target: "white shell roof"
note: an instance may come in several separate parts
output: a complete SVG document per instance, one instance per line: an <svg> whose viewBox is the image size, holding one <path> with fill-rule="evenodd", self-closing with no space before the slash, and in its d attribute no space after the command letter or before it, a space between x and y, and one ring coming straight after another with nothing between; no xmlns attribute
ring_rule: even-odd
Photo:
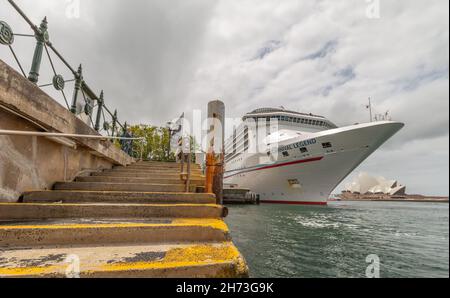
<svg viewBox="0 0 450 298"><path fill-rule="evenodd" d="M397 181L393 180L388 180L385 178L380 176L378 177L372 176L365 172L361 172L355 180L351 183L347 185L345 190L352 193L367 194L388 194L393 195L397 194L406 190L406 186L400 185Z"/></svg>

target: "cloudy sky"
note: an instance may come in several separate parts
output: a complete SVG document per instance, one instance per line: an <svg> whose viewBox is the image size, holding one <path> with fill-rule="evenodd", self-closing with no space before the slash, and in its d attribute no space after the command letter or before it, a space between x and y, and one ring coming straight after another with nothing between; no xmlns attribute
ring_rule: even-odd
<svg viewBox="0 0 450 298"><path fill-rule="evenodd" d="M16 0L36 24L47 15L52 42L74 66L83 62L87 82L96 91L104 88L108 106L118 109L120 119L133 123L148 123L160 125L184 112L189 113L194 109L205 110L208 101L221 98L226 104L228 117L238 117L258 107L281 106L294 110L324 115L340 126L370 120L366 106L368 97L372 97L375 113L390 112L392 119L406 122L406 127L371 157L355 172L364 171L398 180L407 185L410 193L448 195L449 191L449 0L348 0L344 1L308 0L94 0ZM5 0L0 1L0 19L8 22L16 33L30 33L29 29ZM17 36L14 47L28 72L34 40ZM50 67L44 58L40 83L50 83ZM16 66L7 47L1 46L0 58L11 65ZM58 72L69 78L69 73L57 62ZM79 3L79 14L71 5Z"/></svg>

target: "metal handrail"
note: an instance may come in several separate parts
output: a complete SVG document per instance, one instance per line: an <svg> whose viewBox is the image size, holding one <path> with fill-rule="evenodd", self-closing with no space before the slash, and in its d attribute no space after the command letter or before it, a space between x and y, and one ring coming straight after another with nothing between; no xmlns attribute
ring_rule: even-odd
<svg viewBox="0 0 450 298"><path fill-rule="evenodd" d="M135 138L137 137L126 137L110 136L94 135L74 134L62 133L42 132L26 131L10 130L6 130L0 129L0 136L29 136L44 137L52 139L55 138L64 138L85 139L89 139L102 141L111 140L137 140L141 141L141 146L140 159L142 160L144 142L145 138L141 137ZM73 147L69 144L59 141L61 143L68 146Z"/></svg>
<svg viewBox="0 0 450 298"><path fill-rule="evenodd" d="M48 37L47 22L46 18L43 20L40 27L33 23L29 17L25 13L13 0L7 0L12 6L31 28L35 35L23 34L15 34L9 29L11 36L23 36L36 38L37 42L29 77L27 77L17 56L12 47L13 39L7 41L3 41L2 44L8 45L23 75L37 85L40 64L41 64L42 53L46 53L52 67L54 74L53 83L42 85L38 87L45 87L53 85L59 91L61 91L68 109L76 115L76 106L78 95L78 91L81 91L90 112L86 112L90 119L92 126L98 131L104 130L109 134L109 130L112 129L112 136L114 136L116 127L125 130L127 125L120 122L117 116L117 111L112 112L105 104L103 98L103 90L99 97L87 83L83 78L81 64L77 71L73 66L69 63L55 47L50 41ZM51 49L52 51L70 71L74 75L74 80L64 80L61 76L57 74L52 60L48 50ZM63 89L65 82L75 81L75 87L71 106ZM103 109L112 117L112 126L105 120ZM95 125L92 119L95 106L97 106L97 115ZM88 98L92 101L97 101L98 105L92 105L86 99ZM100 127L99 123L102 115L104 123L103 128Z"/></svg>
<svg viewBox="0 0 450 298"><path fill-rule="evenodd" d="M27 136L31 136L54 137L77 138L91 139L104 140L145 140L145 138L121 137L106 136L98 135L99 136L93 135L74 134L60 133L38 132L28 131L6 130L4 130L0 129L0 135L4 135Z"/></svg>

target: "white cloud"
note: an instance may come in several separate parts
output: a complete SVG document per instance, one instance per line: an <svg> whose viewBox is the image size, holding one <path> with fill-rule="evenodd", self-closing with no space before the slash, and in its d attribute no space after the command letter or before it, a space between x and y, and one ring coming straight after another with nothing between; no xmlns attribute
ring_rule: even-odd
<svg viewBox="0 0 450 298"><path fill-rule="evenodd" d="M129 1L113 0L81 1L80 19L66 19L65 14L65 2L57 0L23 1L18 2L36 23L46 15L49 19L50 31L53 42L75 66L81 61L85 66L87 80L96 90L105 89L108 105L118 108L120 117L131 122L146 122L161 124L183 112L198 108L205 110L208 100L220 98L226 103L228 116L238 117L249 111L262 106L284 106L291 109L325 115L339 125L367 121L369 116L365 108L369 96L373 98L375 111L379 113L389 110L394 119L405 121L406 127L362 166L381 175L407 182L414 191L448 194L448 148L442 144L448 137L449 2L445 0L420 1L416 0L381 1L380 19L366 18L367 1L361 0L338 1L328 0L307 1L287 0L192 0L188 1L138 0ZM8 21L17 32L24 33L28 29L4 0L0 5L0 19ZM16 47L28 70L34 42L17 38ZM0 58L15 66L7 48L0 46ZM410 171L412 158L423 169L414 173ZM49 65L43 65L42 80L46 82L45 74L50 72ZM426 154L418 152L417 147L426 150ZM384 168L377 168L377 164L384 164Z"/></svg>

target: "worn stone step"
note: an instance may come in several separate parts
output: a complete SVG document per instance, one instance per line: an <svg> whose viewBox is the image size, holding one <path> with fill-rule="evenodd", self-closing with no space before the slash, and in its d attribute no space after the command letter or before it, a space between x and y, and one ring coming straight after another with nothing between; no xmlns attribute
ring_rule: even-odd
<svg viewBox="0 0 450 298"><path fill-rule="evenodd" d="M178 204L182 203L195 204L216 204L216 199L214 194L196 193L178 193L156 192L129 192L107 191L34 191L30 192L24 193L21 199L23 203L46 203L50 202L73 203L120 203L143 204Z"/></svg>
<svg viewBox="0 0 450 298"><path fill-rule="evenodd" d="M111 169L114 170L127 170L146 171L165 171L180 172L181 170L181 169L177 167L178 168L170 167L172 168L160 167L139 167L129 166L125 167L121 166L117 166ZM199 170L197 169L191 169L194 170Z"/></svg>
<svg viewBox="0 0 450 298"><path fill-rule="evenodd" d="M77 177L76 180L78 182L95 182L118 183L133 183L156 184L180 184L185 185L185 182L180 179L180 177L176 178L146 178L138 177L140 178L126 177L116 177L94 176L88 177ZM205 180L201 179L191 178L190 183L200 186L201 185L205 185Z"/></svg>
<svg viewBox="0 0 450 298"><path fill-rule="evenodd" d="M122 219L129 218L152 218L156 217L161 218L220 218L227 216L227 208L222 206L211 204L106 204L102 203L88 204L72 204L50 203L0 203L0 221L35 220L66 218L118 218Z"/></svg>
<svg viewBox="0 0 450 298"><path fill-rule="evenodd" d="M126 191L149 192L185 192L185 185L179 184L155 184L133 183L117 183L95 182L57 182L54 186L54 190L76 190L99 191ZM196 186L191 184L190 188L190 192L196 192Z"/></svg>
<svg viewBox="0 0 450 298"><path fill-rule="evenodd" d="M142 169L171 169L180 170L181 168L181 164L175 164L170 166L152 165L130 164L132 165L125 166L127 167L125 168ZM191 164L191 169L201 169L201 167L199 165L195 164ZM124 168L121 166L116 166L118 167L113 167L116 168ZM184 164L184 167L187 167L187 164Z"/></svg>
<svg viewBox="0 0 450 298"><path fill-rule="evenodd" d="M125 172L104 171L102 172L96 172L91 174L91 176L115 177L148 178L155 178L176 179L180 179L180 173L163 173L159 172L155 173L145 173L143 174L135 171ZM200 174L194 173L190 176L194 179L205 179L205 176Z"/></svg>
<svg viewBox="0 0 450 298"><path fill-rule="evenodd" d="M131 164L128 166L134 166L153 167L180 167L182 163L178 162L138 162L136 163ZM191 163L191 166L194 167L199 167L201 166L195 163Z"/></svg>
<svg viewBox="0 0 450 298"><path fill-rule="evenodd" d="M149 244L164 243L209 242L230 241L228 229L222 219L157 219L133 220L69 219L60 219L35 222L26 221L12 222L0 222L0 248L36 247L70 245L76 246L81 245Z"/></svg>
<svg viewBox="0 0 450 298"><path fill-rule="evenodd" d="M171 245L119 246L81 247L66 247L58 248L6 250L2 252L2 265L0 269L0 277L72 277L76 276L85 277L117 277L140 277L147 278L152 277L189 278L248 277L248 269L242 256L231 242L222 242L211 244L195 244L185 245L175 244ZM67 271L71 272L76 274L67 276ZM67 270L70 263L73 270Z"/></svg>
<svg viewBox="0 0 450 298"><path fill-rule="evenodd" d="M143 175L148 174L156 174L154 173L163 174L180 174L180 170L172 169L142 169L122 168L116 168L111 170L107 170L104 172L115 172L128 173L130 172L135 173L139 173ZM203 174L201 170L198 170L192 169L190 174L194 174L201 175Z"/></svg>
<svg viewBox="0 0 450 298"><path fill-rule="evenodd" d="M174 166L170 167L158 166L141 166L133 165L130 165L126 166L115 166L112 168L113 170L124 169L143 170L151 171L156 170L156 171L160 170L164 170L181 171L181 165ZM199 171L202 169L198 166L191 165L191 170L195 170ZM186 169L188 165L184 164L184 169Z"/></svg>
<svg viewBox="0 0 450 298"><path fill-rule="evenodd" d="M115 171L106 171L102 172L107 174L112 173L121 174L119 175L126 174L133 174L137 176L135 177L141 177L145 178L152 177L157 177L170 175L175 176L176 174L179 178L180 176L181 172L161 171L156 172L154 171L145 171L125 170L119 170ZM191 176L201 176L204 174L201 172L191 172Z"/></svg>
<svg viewBox="0 0 450 298"><path fill-rule="evenodd" d="M171 162L155 161L139 161L133 164L140 165L154 165L167 166L171 166L179 164L180 163L175 162Z"/></svg>

